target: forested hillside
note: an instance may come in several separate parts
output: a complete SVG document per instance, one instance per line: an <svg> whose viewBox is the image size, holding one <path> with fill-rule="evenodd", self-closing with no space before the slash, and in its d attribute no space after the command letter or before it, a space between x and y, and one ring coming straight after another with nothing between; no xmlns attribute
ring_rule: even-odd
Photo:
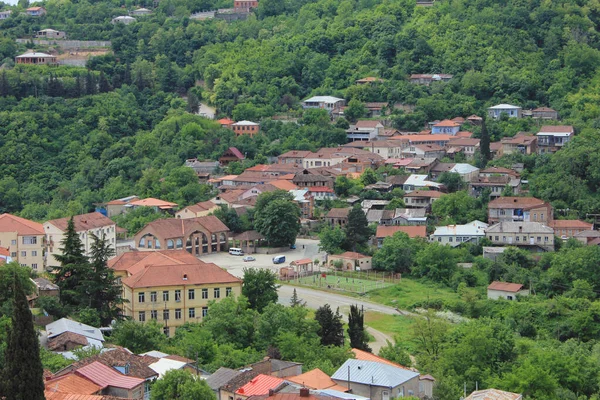
<svg viewBox="0 0 600 400"><path fill-rule="evenodd" d="M600 3L596 1L443 0L430 7L416 7L414 0L377 0L261 1L258 10L247 21L189 20L190 13L233 5L226 1L163 0L153 14L130 25L111 24L110 19L138 6L153 6L145 3L45 1L48 15L37 19L17 14L0 23L4 36L0 49L6 67L0 75L2 134L0 153L3 157L0 204L3 211L17 212L25 208L24 216L39 219L66 213L66 204L77 209L89 209L92 203L135 192L139 195L160 195L186 204L204 197L200 194L163 195L157 185L147 182L168 177L187 157L216 158L228 145L236 145L251 158L276 155L291 148L308 149L345 142L342 126L332 126L320 112L301 113L300 100L310 95L325 94L363 101L380 101L415 105L413 114L396 110L391 118L398 129L420 130L426 121L473 114L484 115L487 106L507 101L528 108L547 105L557 110L564 122L575 126L578 134L570 146L555 155L497 162L525 161L533 195L552 201L558 207L587 212L600 210L598 140L600 109L598 103L600 47L599 33ZM89 60L88 69L13 66L12 57L26 48L13 42L15 37L26 37L44 26L66 30L71 39L111 39L114 53ZM193 107L199 101L216 106L220 116L261 121L263 134L253 140L234 137L214 123L185 114L186 104L177 96L187 94ZM530 120L500 122L489 127L492 139L538 128ZM407 77L412 73L450 73L454 79L427 87L409 84ZM268 120L276 114L301 117L299 126ZM381 84L356 86L354 80L372 75L386 80Z"/></svg>

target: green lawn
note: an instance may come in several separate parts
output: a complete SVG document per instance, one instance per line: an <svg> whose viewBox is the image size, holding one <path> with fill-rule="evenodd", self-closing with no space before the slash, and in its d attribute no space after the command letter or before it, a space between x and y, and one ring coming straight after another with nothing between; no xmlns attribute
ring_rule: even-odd
<svg viewBox="0 0 600 400"><path fill-rule="evenodd" d="M412 326L414 322L414 317L411 317L399 315L391 315L370 311L365 312L365 325L377 330L394 338L398 338L400 341L411 354L415 348L415 344L411 339Z"/></svg>
<svg viewBox="0 0 600 400"><path fill-rule="evenodd" d="M400 283L393 285L388 285L380 289L370 291L363 297L374 302L383 304L405 310L411 307L416 303L436 300L449 301L459 300L459 296L452 289L431 283L425 283L408 278L402 278Z"/></svg>
<svg viewBox="0 0 600 400"><path fill-rule="evenodd" d="M334 274L328 273L325 278L320 275L315 275L293 280L289 282L293 284L298 284L315 288L338 290L340 290L357 293L363 293L387 287L393 285L390 282L378 281L370 279L363 279L354 277L342 276L338 276Z"/></svg>

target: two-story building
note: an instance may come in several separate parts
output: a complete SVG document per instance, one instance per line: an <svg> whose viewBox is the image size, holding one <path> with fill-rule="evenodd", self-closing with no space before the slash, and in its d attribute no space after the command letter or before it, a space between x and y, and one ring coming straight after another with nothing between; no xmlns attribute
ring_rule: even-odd
<svg viewBox="0 0 600 400"><path fill-rule="evenodd" d="M431 134L446 134L454 136L460 131L461 124L455 121L446 119L437 123L432 125Z"/></svg>
<svg viewBox="0 0 600 400"><path fill-rule="evenodd" d="M548 224L553 220L553 209L550 204L534 197L500 197L493 200L488 203L488 223L505 222L538 222Z"/></svg>
<svg viewBox="0 0 600 400"><path fill-rule="evenodd" d="M488 228L488 224L476 220L463 225L452 225L436 227L435 232L430 237L430 241L434 241L448 246L456 247L464 243L477 243L485 237L485 229Z"/></svg>
<svg viewBox="0 0 600 400"><path fill-rule="evenodd" d="M16 261L23 266L29 267L35 271L42 272L45 265L44 259L45 232L42 224L6 213L0 215L0 247L7 249L8 256L3 257L7 262L9 257L12 261Z"/></svg>
<svg viewBox="0 0 600 400"><path fill-rule="evenodd" d="M402 149L401 154L402 157L411 158L422 158L439 159L443 158L445 154L445 150L443 147L433 144L410 144L409 146Z"/></svg>
<svg viewBox="0 0 600 400"><path fill-rule="evenodd" d="M176 328L188 322L199 323L208 313L209 301L218 301L223 298L231 296L237 296L241 294L242 281L213 263L206 263L197 259L185 259L185 261L156 261L156 263L146 263L141 269L139 261L131 266L137 265L137 272L121 279L123 290L123 298L129 301L123 304L124 315L142 323L152 320L156 320L162 325L164 333L168 336L173 336ZM167 250L162 254L169 258L173 258Z"/></svg>
<svg viewBox="0 0 600 400"><path fill-rule="evenodd" d="M176 218L162 219L156 220L149 223L134 236L134 242L135 248L139 251L174 250L186 249L189 253L196 255L218 252L223 251L227 251L229 230L217 217L209 215L201 217L185 219Z"/></svg>
<svg viewBox="0 0 600 400"><path fill-rule="evenodd" d="M488 116L492 118L496 119L500 118L502 114L506 114L510 118L522 118L522 108L518 106L507 104L498 104L500 105L493 106L488 108Z"/></svg>
<svg viewBox="0 0 600 400"><path fill-rule="evenodd" d="M345 105L345 100L343 99L331 96L313 96L313 97L306 99L302 102L302 107L305 109L315 108L320 109L324 109L330 112L334 109Z"/></svg>
<svg viewBox="0 0 600 400"><path fill-rule="evenodd" d="M203 201L190 206L186 207L179 211L175 214L176 218L187 219L192 218L196 218L206 216L219 209L219 205L216 204L210 201Z"/></svg>
<svg viewBox="0 0 600 400"><path fill-rule="evenodd" d="M480 139L460 137L456 137L449 141L446 147L449 150L454 148L454 152L460 151L464 154L466 158L473 158L475 153L480 149Z"/></svg>
<svg viewBox="0 0 600 400"><path fill-rule="evenodd" d="M243 120L245 121L240 121L235 123L231 125L231 129L232 129L236 136L247 135L251 137L259 133L260 129L260 125L257 123L251 121L247 121Z"/></svg>
<svg viewBox="0 0 600 400"><path fill-rule="evenodd" d="M28 16L39 17L46 15L46 9L43 7L35 6L37 7L33 7L27 8L25 12Z"/></svg>
<svg viewBox="0 0 600 400"><path fill-rule="evenodd" d="M346 130L347 138L348 142L363 141L371 141L377 139L380 134L383 130L384 126L381 122L377 121L366 120L356 121L356 124L350 126L348 130Z"/></svg>
<svg viewBox="0 0 600 400"><path fill-rule="evenodd" d="M434 82L446 82L452 79L453 75L449 74L412 74L409 78L410 82L414 84L429 85Z"/></svg>
<svg viewBox="0 0 600 400"><path fill-rule="evenodd" d="M502 155L507 155L515 153L528 155L537 153L537 145L538 139L536 136L522 132L521 132L513 137L506 137L501 139L502 147Z"/></svg>
<svg viewBox="0 0 600 400"><path fill-rule="evenodd" d="M538 152L542 154L545 153L553 153L559 150L573 138L575 133L573 126L554 126L548 125L541 127L540 131L536 134L537 138Z"/></svg>
<svg viewBox="0 0 600 400"><path fill-rule="evenodd" d="M533 109L532 112L532 118L536 119L557 120L558 118L558 112L555 110L551 108L547 107L538 107L540 108Z"/></svg>
<svg viewBox="0 0 600 400"><path fill-rule="evenodd" d="M485 234L492 244L502 246L514 246L526 248L533 251L554 251L554 230L551 228L539 222L505 222L496 223L485 230Z"/></svg>
<svg viewBox="0 0 600 400"><path fill-rule="evenodd" d="M258 1L256 0L235 0L234 3L234 10L236 10L236 12L247 12L247 13L254 9L258 8Z"/></svg>
<svg viewBox="0 0 600 400"><path fill-rule="evenodd" d="M336 227L337 226L341 227L345 227L348 221L348 215L351 209L349 208L331 208L325 217L325 221L332 227Z"/></svg>
<svg viewBox="0 0 600 400"><path fill-rule="evenodd" d="M478 176L480 177L471 180L469 184L470 190L470 194L475 197L479 197L487 190L489 190L489 198L494 199L500 197L503 193L507 195L506 191L509 190L510 194L517 195L520 193L521 182L519 178L513 178L506 176L491 176L487 177L483 176Z"/></svg>
<svg viewBox="0 0 600 400"><path fill-rule="evenodd" d="M584 221L578 220L551 220L546 224L550 227L554 229L555 235L559 237L564 240L574 237L581 232L593 230L593 224Z"/></svg>
<svg viewBox="0 0 600 400"><path fill-rule="evenodd" d="M94 235L99 238L104 238L107 242L110 248L116 251L116 233L117 227L115 222L98 212L94 212L85 214L73 216L75 230L79 236L82 242L84 255L91 256L91 250ZM46 266L58 266L59 263L54 256L62 254L60 249L63 241L66 235L67 228L70 218L62 218L45 222L43 225L46 238Z"/></svg>
<svg viewBox="0 0 600 400"><path fill-rule="evenodd" d="M404 200L406 207L411 208L420 208L429 209L435 200L439 199L442 195L444 194L438 191L428 190L416 190L404 195Z"/></svg>

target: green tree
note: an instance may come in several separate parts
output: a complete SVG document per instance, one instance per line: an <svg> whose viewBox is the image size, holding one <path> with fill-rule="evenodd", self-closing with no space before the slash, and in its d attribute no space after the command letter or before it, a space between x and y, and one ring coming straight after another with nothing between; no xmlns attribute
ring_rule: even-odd
<svg viewBox="0 0 600 400"><path fill-rule="evenodd" d="M294 244L300 228L300 218L301 214L299 206L293 202L293 198L291 194L282 190L276 190L278 191L261 193L258 197L256 204L254 217L256 230L263 235L270 244L276 246L284 246Z"/></svg>
<svg viewBox="0 0 600 400"><path fill-rule="evenodd" d="M348 106L344 111L344 115L347 120L351 122L356 122L360 118L362 118L366 116L367 111L364 104L357 99L353 99L349 101Z"/></svg>
<svg viewBox="0 0 600 400"><path fill-rule="evenodd" d="M321 344L325 346L333 345L336 346L343 346L344 342L344 337L342 316L339 312L339 308L334 314L329 305L330 304L325 304L317 309L315 313L315 320L318 322L319 326L318 334L321 340Z"/></svg>
<svg viewBox="0 0 600 400"><path fill-rule="evenodd" d="M350 347L366 351L371 352L371 349L368 344L368 335L364 326L364 314L362 310L356 305L350 305L350 313L348 319L348 334L350 341Z"/></svg>
<svg viewBox="0 0 600 400"><path fill-rule="evenodd" d="M326 225L319 234L319 250L327 252L329 254L339 254L343 252L342 248L343 248L346 241L346 235L344 230L338 226L332 228Z"/></svg>
<svg viewBox="0 0 600 400"><path fill-rule="evenodd" d="M231 208L226 205L222 205L212 213L215 216L229 228L231 232L239 233L244 231L244 227L242 221L240 217L235 210L236 209Z"/></svg>
<svg viewBox="0 0 600 400"><path fill-rule="evenodd" d="M294 287L292 296L290 300L290 307L302 307L306 306L306 302L298 296L296 288L295 289Z"/></svg>
<svg viewBox="0 0 600 400"><path fill-rule="evenodd" d="M60 263L60 266L54 268L54 277L55 283L60 287L60 299L62 304L76 306L86 299L82 299L81 284L87 277L90 269L87 258L83 253L83 245L79 236L75 229L73 217L71 217L68 222L64 238L61 242L61 254L55 256L56 260Z"/></svg>
<svg viewBox="0 0 600 400"><path fill-rule="evenodd" d="M371 235L371 231L368 225L367 218L360 205L355 205L348 214L348 222L345 228L346 240L345 248L348 250L357 251L356 249L363 246L366 246Z"/></svg>
<svg viewBox="0 0 600 400"><path fill-rule="evenodd" d="M143 324L130 320L118 321L112 334L115 343L130 350L135 353L140 353L158 349L164 344L166 339L160 324L154 320Z"/></svg>
<svg viewBox="0 0 600 400"><path fill-rule="evenodd" d="M218 351L218 347L210 332L198 324L187 323L178 327L172 340L172 346L176 349L176 353L197 361L201 365L206 365L214 361Z"/></svg>
<svg viewBox="0 0 600 400"><path fill-rule="evenodd" d="M426 277L436 282L443 282L448 283L457 268L456 254L450 246L443 245L433 241L417 253L415 260L415 265L412 270L413 274L420 277Z"/></svg>
<svg viewBox="0 0 600 400"><path fill-rule="evenodd" d="M213 301L210 303L207 316L203 319L203 326L210 332L212 336L219 345L230 344L237 349L242 349L252 346L255 340L256 322L257 312L251 309L247 299L243 296L236 298L231 296L217 302Z"/></svg>
<svg viewBox="0 0 600 400"><path fill-rule="evenodd" d="M366 186L377 182L377 176L375 172L370 168L366 168L360 177L362 184Z"/></svg>
<svg viewBox="0 0 600 400"><path fill-rule="evenodd" d="M480 152L483 159L483 168L485 165L491 158L490 141L490 137L488 132L486 123L484 118L482 122L480 138Z"/></svg>
<svg viewBox="0 0 600 400"><path fill-rule="evenodd" d="M402 338L398 334L394 339L394 343L392 343L388 340L386 340L386 345L381 348L378 355L388 360L399 364L406 367L411 367L411 361L410 356L406 349L401 345Z"/></svg>
<svg viewBox="0 0 600 400"><path fill-rule="evenodd" d="M465 189L466 185L460 174L451 172L444 172L438 177L438 182L444 184L449 193L453 193L457 191Z"/></svg>
<svg viewBox="0 0 600 400"><path fill-rule="evenodd" d="M439 219L441 224L464 224L475 219L482 219L484 216L484 211L478 207L478 202L465 191L458 191L458 192L442 196L432 204L432 214Z"/></svg>
<svg viewBox="0 0 600 400"><path fill-rule="evenodd" d="M25 292L15 270L13 276L11 292L13 299L13 309L10 328L4 357L5 361L1 390L3 397L9 400L45 400L43 377L43 370L40 357L39 342L33 323L33 318L29 308ZM15 269L19 268L18 264L14 263L10 267Z"/></svg>
<svg viewBox="0 0 600 400"><path fill-rule="evenodd" d="M156 400L215 400L216 396L205 381L201 379L196 379L188 370L170 370L159 380L152 386L151 399Z"/></svg>
<svg viewBox="0 0 600 400"><path fill-rule="evenodd" d="M384 239L382 247L376 251L373 257L373 268L381 270L403 273L410 273L414 262L416 253L420 247L417 242L410 239L406 233L402 232L397 232L392 236Z"/></svg>
<svg viewBox="0 0 600 400"><path fill-rule="evenodd" d="M449 330L449 326L447 322L436 317L434 310L428 310L428 312L420 318L416 318L412 327L411 336L417 344L417 358L419 365L431 368L438 361L444 343L446 334Z"/></svg>
<svg viewBox="0 0 600 400"><path fill-rule="evenodd" d="M279 287L277 284L277 275L268 269L264 268L259 269L251 268L244 268L242 294L247 298L251 308L260 312L269 304L277 302L278 298L277 291Z"/></svg>

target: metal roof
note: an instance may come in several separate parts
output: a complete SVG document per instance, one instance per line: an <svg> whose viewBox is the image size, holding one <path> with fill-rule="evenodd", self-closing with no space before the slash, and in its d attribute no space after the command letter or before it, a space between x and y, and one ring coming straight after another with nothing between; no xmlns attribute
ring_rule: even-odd
<svg viewBox="0 0 600 400"><path fill-rule="evenodd" d="M419 377L419 373L393 366L376 362L360 360L349 359L333 374L332 379L339 381L348 381L362 384L394 388L416 377Z"/></svg>
<svg viewBox="0 0 600 400"><path fill-rule="evenodd" d="M339 101L344 101L344 99L339 98L331 96L314 96L310 98L303 101L304 102L313 102L322 103L320 102L327 103L335 103Z"/></svg>
<svg viewBox="0 0 600 400"><path fill-rule="evenodd" d="M151 369L159 374L159 379L163 377L165 373L171 370L176 370L184 368L187 363L180 361L170 359L166 358L161 358L156 362L148 365Z"/></svg>
<svg viewBox="0 0 600 400"><path fill-rule="evenodd" d="M489 109L521 109L521 107L513 105L507 104L500 104L495 106L489 107Z"/></svg>
<svg viewBox="0 0 600 400"><path fill-rule="evenodd" d="M452 225L436 227L434 234L432 236L436 237L441 236L485 236L485 230L489 225L480 221L473 221L463 225Z"/></svg>
<svg viewBox="0 0 600 400"><path fill-rule="evenodd" d="M74 321L67 318L63 318L47 325L46 326L46 330L49 338L51 338L61 334L65 332L71 332L79 334L87 338L94 339L98 341L103 342L104 338L100 330L97 328Z"/></svg>

